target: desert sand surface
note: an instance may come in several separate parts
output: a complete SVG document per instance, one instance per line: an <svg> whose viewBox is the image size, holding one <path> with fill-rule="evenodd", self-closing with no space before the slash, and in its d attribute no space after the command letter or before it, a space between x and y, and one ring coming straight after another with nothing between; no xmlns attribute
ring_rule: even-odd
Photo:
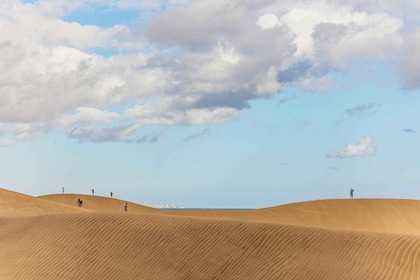
<svg viewBox="0 0 420 280"><path fill-rule="evenodd" d="M255 210L234 211L230 210L192 210L162 211L129 202L130 207L127 213L122 210L124 201L96 196L83 196L84 203L82 207L75 206L79 195L73 194L63 194L33 197L0 188L0 279L327 279L420 279L420 205L417 200L363 199L311 201Z"/></svg>
<svg viewBox="0 0 420 280"><path fill-rule="evenodd" d="M169 213L176 215L195 216L224 219L230 219L279 223L284 224L303 225L341 229L349 229L392 233L413 234L420 235L420 200L372 199L342 199L338 200L330 200L312 201L283 205L275 207L253 210L174 210Z"/></svg>
<svg viewBox="0 0 420 280"><path fill-rule="evenodd" d="M121 200L116 198L110 198L101 196L97 196L76 194L50 194L52 195L39 196L39 198L44 199L50 201L59 202L59 203L75 207L78 206L78 201L79 197L83 202L81 209L82 208L89 211L110 212L123 212L126 201ZM128 202L128 208L130 213L140 213L155 212L159 211L159 210L141 205L134 203Z"/></svg>
<svg viewBox="0 0 420 280"><path fill-rule="evenodd" d="M38 215L44 213L69 213L86 212L86 210L75 206L78 204L70 205L63 205L62 203L58 203L54 201L44 201L40 202L40 199L27 195L7 190L0 188L0 216L9 215Z"/></svg>

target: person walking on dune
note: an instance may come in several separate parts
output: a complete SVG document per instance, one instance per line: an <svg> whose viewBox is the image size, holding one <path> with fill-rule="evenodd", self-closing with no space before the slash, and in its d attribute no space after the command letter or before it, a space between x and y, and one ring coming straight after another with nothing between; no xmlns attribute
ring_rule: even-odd
<svg viewBox="0 0 420 280"><path fill-rule="evenodd" d="M128 204L126 201L124 208L125 212L129 211L128 210Z"/></svg>
<svg viewBox="0 0 420 280"><path fill-rule="evenodd" d="M91 189L92 192L92 195L94 195L94 189L92 187L92 191Z"/></svg>
<svg viewBox="0 0 420 280"><path fill-rule="evenodd" d="M354 189L351 188L350 191L350 199L353 199L354 193Z"/></svg>
<svg viewBox="0 0 420 280"><path fill-rule="evenodd" d="M113 192L111 190L110 195L111 199L113 196Z"/></svg>
<svg viewBox="0 0 420 280"><path fill-rule="evenodd" d="M62 194L64 194L64 190L65 190L63 186L62 188Z"/></svg>

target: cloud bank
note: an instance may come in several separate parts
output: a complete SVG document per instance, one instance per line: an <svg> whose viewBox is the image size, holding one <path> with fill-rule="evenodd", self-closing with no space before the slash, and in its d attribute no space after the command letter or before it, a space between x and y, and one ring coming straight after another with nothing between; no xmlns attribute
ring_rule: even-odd
<svg viewBox="0 0 420 280"><path fill-rule="evenodd" d="M105 141L135 143L156 141L157 137L144 134L141 130L146 126L169 127L184 125L193 126L214 123L224 123L239 117L250 110L249 101L257 99L270 99L292 86L311 91L327 91L340 86L331 74L352 71L358 61L386 63L388 57L401 53L402 57L397 70L401 77L402 86L408 89L419 89L420 43L420 28L405 28L405 24L417 27L418 18L414 12L420 6L417 1L405 0L399 6L388 0L376 1L282 1L238 1L206 0L134 1L40 0L28 3L21 1L4 1L0 3L0 69L3 74L0 78L0 145L11 145L34 138L41 134L57 131L77 140L99 142ZM77 11L94 10L98 5L109 9L141 11L148 16L144 26L118 24L108 27L67 21L66 18Z"/></svg>

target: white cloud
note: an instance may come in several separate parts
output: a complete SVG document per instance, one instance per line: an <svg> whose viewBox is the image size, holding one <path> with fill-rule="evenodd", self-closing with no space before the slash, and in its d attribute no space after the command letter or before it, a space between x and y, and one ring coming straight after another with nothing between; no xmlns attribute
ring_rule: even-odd
<svg viewBox="0 0 420 280"><path fill-rule="evenodd" d="M330 78L325 76L323 77L315 77L305 78L301 79L301 80L300 84L302 88L308 91L327 91L339 87L339 84Z"/></svg>
<svg viewBox="0 0 420 280"><path fill-rule="evenodd" d="M351 71L353 63L362 59L381 60L399 52L403 45L405 54L401 69L407 88L419 88L418 77L420 32L416 30L403 36L403 19L409 19L408 26L415 18L413 10L419 7L418 1L404 0L401 8L390 0L372 1L285 1L280 2L273 0L250 1L196 0L145 1L123 0L116 1L100 0L40 0L31 4L18 1L4 1L0 2L0 109L0 141L4 144L16 143L56 130L86 141L118 141L133 142L150 139L141 135L141 129L145 126L199 125L209 123L223 123L238 117L248 109L250 99L269 98L289 86L298 86L304 90L317 91L329 90L341 86L328 73L337 70ZM137 26L116 25L108 28L65 21L63 17L81 9L95 9L95 5L115 9L146 9L150 19L144 32ZM112 110L118 105L126 112L120 115ZM102 49L101 53L95 53L95 49Z"/></svg>
<svg viewBox="0 0 420 280"><path fill-rule="evenodd" d="M262 28L263 29L268 29L273 28L277 26L279 26L280 23L278 17L275 15L270 13L266 13L266 14L260 16L256 22L256 24Z"/></svg>
<svg viewBox="0 0 420 280"><path fill-rule="evenodd" d="M197 125L209 123L223 123L238 117L242 114L242 111L237 110L233 108L219 108L211 109L207 108L203 109L197 109L189 110L185 112L185 117L186 123L193 125Z"/></svg>
<svg viewBox="0 0 420 280"><path fill-rule="evenodd" d="M80 107L76 109L76 114L68 115L64 116L57 120L57 125L64 127L71 127L77 124L89 123L94 122L108 122L119 118L120 116L118 113L101 110L95 108L87 107Z"/></svg>
<svg viewBox="0 0 420 280"><path fill-rule="evenodd" d="M282 85L278 82L277 77L277 69L274 67L270 67L267 72L266 76L257 84L256 91L259 96L268 96L273 95L278 92Z"/></svg>
<svg viewBox="0 0 420 280"><path fill-rule="evenodd" d="M0 28L3 40L7 39L24 44L32 44L53 47L59 45L71 46L82 49L94 47L117 47L116 42L125 38L129 35L129 30L126 26L118 25L108 28L103 28L93 25L82 25L76 22L66 22L60 18L63 12L55 5L54 12L45 14L45 6L44 2L32 4L21 4L17 1L7 1L2 7L4 17L0 17Z"/></svg>
<svg viewBox="0 0 420 280"><path fill-rule="evenodd" d="M20 123L12 126L8 126L6 129L6 133L4 133L4 138L3 136L0 140L0 146L8 146L15 145L15 144L35 138L39 133L39 132L44 130L44 128L42 124L38 123Z"/></svg>
<svg viewBox="0 0 420 280"><path fill-rule="evenodd" d="M243 113L243 110L227 107L219 107L195 109L194 104L198 101L191 99L183 100L168 98L154 105L150 104L141 106L134 106L126 111L126 116L134 121L138 126L153 125L167 126L182 125L199 125L209 123L223 123L238 117Z"/></svg>
<svg viewBox="0 0 420 280"><path fill-rule="evenodd" d="M325 54L331 66L337 69L343 70L347 68L349 63L356 57L360 56L371 57L382 57L387 53L396 49L403 43L399 31L403 25L403 21L381 12L377 12L369 13L365 11L357 11L352 6L335 4L330 2L316 1L310 4L296 4L291 6L289 11L280 17L280 23L289 26L296 36L297 51L296 55L308 58L312 60L316 60L320 54ZM336 25L344 27L338 34L331 33L331 29L324 30L323 27L327 25Z"/></svg>
<svg viewBox="0 0 420 280"><path fill-rule="evenodd" d="M371 137L363 137L365 138L361 138L355 143L348 143L343 151L336 153L338 152L330 152L327 156L327 157L332 158L340 158L340 159L352 157L357 157L373 155L375 152L375 150L371 145L372 140Z"/></svg>

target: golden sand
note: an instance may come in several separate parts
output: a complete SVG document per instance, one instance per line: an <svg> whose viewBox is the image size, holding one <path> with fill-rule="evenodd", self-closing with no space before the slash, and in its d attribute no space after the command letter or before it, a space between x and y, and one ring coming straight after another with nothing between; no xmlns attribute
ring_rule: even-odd
<svg viewBox="0 0 420 280"><path fill-rule="evenodd" d="M239 211L225 210L194 210L162 211L131 203L128 212L124 212L124 201L104 197L64 194L33 197L0 189L0 279L261 279L420 279L420 201L411 200L365 199L312 201L256 210ZM84 201L82 208L77 206L78 197Z"/></svg>

